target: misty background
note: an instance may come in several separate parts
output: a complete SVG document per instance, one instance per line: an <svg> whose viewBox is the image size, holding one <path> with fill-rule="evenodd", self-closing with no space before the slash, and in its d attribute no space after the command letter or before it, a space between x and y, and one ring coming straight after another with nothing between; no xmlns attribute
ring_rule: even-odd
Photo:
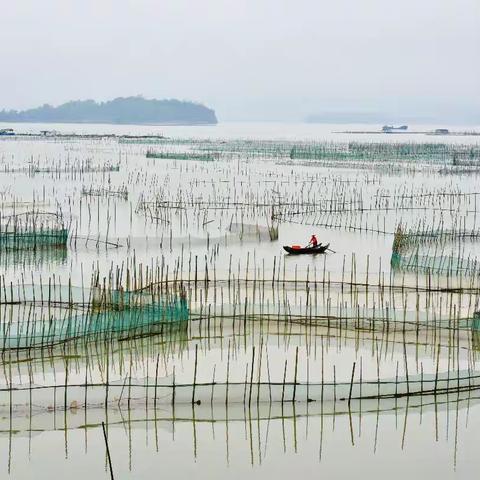
<svg viewBox="0 0 480 480"><path fill-rule="evenodd" d="M102 102L116 97L142 94L148 98L174 98L199 101L214 109L220 121L302 121L308 118L321 121L398 122L438 122L480 124L480 2L476 0L309 0L190 0L81 0L19 0L2 6L0 18L0 38L2 45L0 76L0 109L25 109L48 103L55 105L71 100L91 98Z"/></svg>

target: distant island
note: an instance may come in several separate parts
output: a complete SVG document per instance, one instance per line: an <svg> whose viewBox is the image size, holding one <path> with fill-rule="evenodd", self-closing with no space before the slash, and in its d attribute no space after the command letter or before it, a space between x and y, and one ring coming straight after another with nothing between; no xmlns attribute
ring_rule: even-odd
<svg viewBox="0 0 480 480"><path fill-rule="evenodd" d="M161 100L147 99L140 96L119 98L109 101L97 103L93 100L71 101L55 107L47 104L37 108L22 111L10 110L0 110L0 122L67 123L92 123L125 124L170 125L205 125L218 123L214 110L197 103L172 99Z"/></svg>

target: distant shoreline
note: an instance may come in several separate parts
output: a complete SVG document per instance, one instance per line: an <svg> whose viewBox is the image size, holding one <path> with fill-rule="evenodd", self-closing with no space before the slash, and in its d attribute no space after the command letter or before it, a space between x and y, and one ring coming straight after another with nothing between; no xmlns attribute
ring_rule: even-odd
<svg viewBox="0 0 480 480"><path fill-rule="evenodd" d="M137 126L153 126L151 127L160 126L218 126L219 121L210 123L206 122L167 122L157 123L147 122L143 123L137 122L110 122L102 121L80 120L75 120L68 121L64 120L60 121L54 120L37 120L33 121L27 120L0 120L0 124L32 124L37 125L48 124L56 125L54 124L62 125L60 124L72 125L76 124L81 125L104 125ZM21 133L16 134L21 136Z"/></svg>
<svg viewBox="0 0 480 480"><path fill-rule="evenodd" d="M169 138L163 135L139 135L117 134L111 134L107 133L103 134L99 134L61 133L57 132L46 135L39 133L32 133L20 132L13 135L6 135L4 136L0 135L0 141L5 140L19 138L26 138L55 139L60 138L67 139L72 138L95 139L105 138L120 139L164 139Z"/></svg>
<svg viewBox="0 0 480 480"><path fill-rule="evenodd" d="M472 131L459 131L457 132L453 131L442 133L438 133L434 131L394 131L390 132L376 131L335 131L331 133L340 134L358 134L393 135L416 135L441 136L480 136L480 132Z"/></svg>

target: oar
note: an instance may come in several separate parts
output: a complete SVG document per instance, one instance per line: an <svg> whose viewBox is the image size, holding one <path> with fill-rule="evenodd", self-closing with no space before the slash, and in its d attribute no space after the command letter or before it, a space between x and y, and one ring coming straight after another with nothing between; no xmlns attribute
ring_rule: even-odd
<svg viewBox="0 0 480 480"><path fill-rule="evenodd" d="M333 253L337 253L338 252L331 250L333 249L328 248L327 251L329 251Z"/></svg>

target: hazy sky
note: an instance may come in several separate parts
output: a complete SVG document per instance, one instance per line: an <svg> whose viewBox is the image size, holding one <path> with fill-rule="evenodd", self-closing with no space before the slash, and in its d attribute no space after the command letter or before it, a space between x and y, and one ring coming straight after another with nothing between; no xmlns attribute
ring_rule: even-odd
<svg viewBox="0 0 480 480"><path fill-rule="evenodd" d="M0 108L22 109L45 103L58 104L71 99L103 99L140 94L148 97L198 100L214 108L221 120L298 120L308 115L339 111L385 113L399 119L408 115L468 118L480 124L480 0L105 0L2 0L0 11Z"/></svg>

